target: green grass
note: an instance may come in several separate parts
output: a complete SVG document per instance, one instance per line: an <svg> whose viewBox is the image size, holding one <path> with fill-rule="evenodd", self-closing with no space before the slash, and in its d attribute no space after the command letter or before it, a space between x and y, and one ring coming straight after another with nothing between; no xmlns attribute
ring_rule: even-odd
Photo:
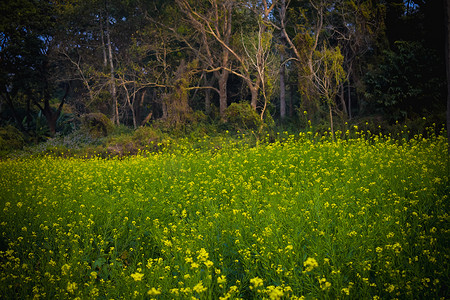
<svg viewBox="0 0 450 300"><path fill-rule="evenodd" d="M299 299L391 299L437 299L448 296L449 271L449 224L448 205L449 183L447 143L443 136L397 141L384 137L363 138L361 134L331 142L328 138L302 134L287 137L277 142L249 147L234 141L210 152L184 144L169 152L150 153L122 159L36 158L0 161L0 297L7 299L41 298L118 299L123 298L198 299Z"/></svg>

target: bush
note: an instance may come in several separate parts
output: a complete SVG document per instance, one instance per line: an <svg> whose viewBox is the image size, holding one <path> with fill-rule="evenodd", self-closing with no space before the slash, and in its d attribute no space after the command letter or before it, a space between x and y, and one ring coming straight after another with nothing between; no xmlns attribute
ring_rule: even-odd
<svg viewBox="0 0 450 300"><path fill-rule="evenodd" d="M160 137L157 131L151 127L141 127L137 129L136 130L132 137L133 140L138 143L142 145L150 144L150 143L158 141Z"/></svg>
<svg viewBox="0 0 450 300"><path fill-rule="evenodd" d="M117 156L134 155L144 150L153 152L154 151L158 151L160 146L159 141L161 140L160 135L154 128L150 127L140 127L131 135L123 135L115 137L110 140L107 145L107 151L109 155L113 156Z"/></svg>
<svg viewBox="0 0 450 300"><path fill-rule="evenodd" d="M228 124L236 130L249 130L258 129L262 124L260 117L252 108L248 103L233 103L225 110L225 116Z"/></svg>
<svg viewBox="0 0 450 300"><path fill-rule="evenodd" d="M132 137L128 136L124 136L122 137L117 137L113 139L108 143L107 148L107 152L109 156L118 156L120 157L130 155L134 155L138 153L139 151L139 147L132 139Z"/></svg>
<svg viewBox="0 0 450 300"><path fill-rule="evenodd" d="M0 127L0 151L5 151L6 152L14 150L20 149L24 146L25 142L23 134L16 128L10 125L8 125L4 127Z"/></svg>
<svg viewBox="0 0 450 300"><path fill-rule="evenodd" d="M114 129L114 126L110 119L107 118L104 114L100 113L92 113L81 116L81 121L82 125L81 126L82 130L88 133L95 138L101 137L105 137L111 133Z"/></svg>

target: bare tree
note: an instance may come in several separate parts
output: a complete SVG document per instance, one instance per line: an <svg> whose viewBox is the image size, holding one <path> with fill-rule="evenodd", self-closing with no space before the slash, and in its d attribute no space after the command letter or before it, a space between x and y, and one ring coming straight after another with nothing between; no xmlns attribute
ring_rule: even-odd
<svg viewBox="0 0 450 300"><path fill-rule="evenodd" d="M110 79L110 83L112 102L112 106L113 122L117 125L121 124L120 123L119 116L119 109L118 111L119 105L117 99L116 80L115 76L114 61L113 55L112 46L110 35L110 19L109 14L107 14L106 19L106 29L105 33L107 42L108 54Z"/></svg>
<svg viewBox="0 0 450 300"><path fill-rule="evenodd" d="M248 34L244 37L242 34L242 44L245 54L242 58L242 63L246 65L244 74L235 72L234 73L245 80L251 92L251 105L253 109L257 110L259 92L261 92L263 99L262 107L260 107L260 116L262 120L268 104L269 102L272 89L270 85L270 80L274 77L269 75L269 68L270 66L273 72L275 68L274 60L275 58L272 52L272 37L273 39L272 29L269 29L269 25L265 24L264 20L259 20L258 31L252 34ZM251 71L255 72L255 78L253 81Z"/></svg>
<svg viewBox="0 0 450 300"><path fill-rule="evenodd" d="M200 47L194 45L186 39L182 38L197 55L206 67L206 72L212 72L218 81L218 89L216 89L219 95L219 109L221 117L223 118L227 107L227 84L230 72L231 63L230 58L230 46L232 34L232 14L235 3L233 0L212 0L208 2L210 6L202 10L197 10L188 0L175 0L186 17L186 21L194 27L198 31L199 35L198 40ZM177 31L172 28L172 32Z"/></svg>

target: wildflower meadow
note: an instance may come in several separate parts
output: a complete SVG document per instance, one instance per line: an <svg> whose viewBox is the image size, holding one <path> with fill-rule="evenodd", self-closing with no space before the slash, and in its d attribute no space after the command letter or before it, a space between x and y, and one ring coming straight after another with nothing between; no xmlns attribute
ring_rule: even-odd
<svg viewBox="0 0 450 300"><path fill-rule="evenodd" d="M394 139L388 136L370 136L366 133L343 133L333 141L330 136L302 133L283 137L272 143L261 143L253 147L237 142L230 142L220 149L196 149L188 144L161 153L146 153L124 158L61 158L49 156L0 161L0 299L320 299L447 299L449 279L449 159L446 140L443 135L418 136L408 139Z"/></svg>

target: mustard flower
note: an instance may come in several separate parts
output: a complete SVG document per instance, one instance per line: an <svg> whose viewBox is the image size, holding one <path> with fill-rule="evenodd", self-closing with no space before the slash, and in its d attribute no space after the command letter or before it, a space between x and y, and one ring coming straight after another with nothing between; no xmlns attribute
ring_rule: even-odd
<svg viewBox="0 0 450 300"><path fill-rule="evenodd" d="M318 265L317 261L313 258L310 258L310 257L304 262L305 272L311 272L314 268L318 267Z"/></svg>
<svg viewBox="0 0 450 300"><path fill-rule="evenodd" d="M263 286L263 279L259 278L260 277L256 277L252 279L250 279L250 283L253 285L249 288L253 289L253 288L257 289L258 287Z"/></svg>
<svg viewBox="0 0 450 300"><path fill-rule="evenodd" d="M144 276L144 275L145 274L141 273L136 272L136 273L131 274L131 277L136 281L141 281Z"/></svg>
<svg viewBox="0 0 450 300"><path fill-rule="evenodd" d="M65 264L61 267L62 273L62 275L66 275L68 274L71 267L69 266L71 265Z"/></svg>
<svg viewBox="0 0 450 300"><path fill-rule="evenodd" d="M223 275L217 278L217 282L219 285L222 284L226 283L227 279L226 281L226 276Z"/></svg>
<svg viewBox="0 0 450 300"><path fill-rule="evenodd" d="M67 291L70 293L74 293L74 292L77 288L77 284L74 282L70 283L72 282L68 282L67 287Z"/></svg>
<svg viewBox="0 0 450 300"><path fill-rule="evenodd" d="M268 288L269 292L269 296L271 300L276 300L282 298L284 294L282 288L280 287L269 286Z"/></svg>
<svg viewBox="0 0 450 300"><path fill-rule="evenodd" d="M153 287L146 293L151 296L155 296L161 294L161 291L160 290Z"/></svg>
<svg viewBox="0 0 450 300"><path fill-rule="evenodd" d="M198 292L196 293L201 293L207 290L207 288L203 286L203 284L201 280L200 282L193 287L193 291Z"/></svg>

